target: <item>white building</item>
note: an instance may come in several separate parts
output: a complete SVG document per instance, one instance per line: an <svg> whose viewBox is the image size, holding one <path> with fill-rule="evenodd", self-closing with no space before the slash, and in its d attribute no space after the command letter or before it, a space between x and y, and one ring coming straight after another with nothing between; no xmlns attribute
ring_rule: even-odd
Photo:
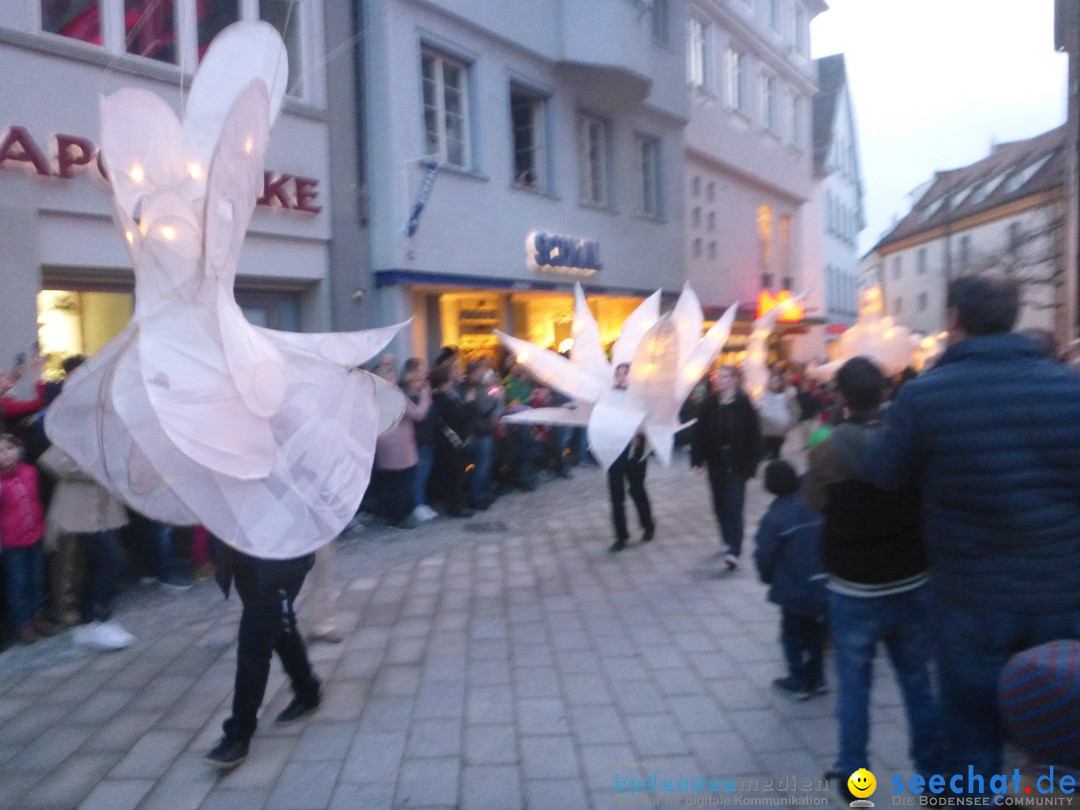
<svg viewBox="0 0 1080 810"><path fill-rule="evenodd" d="M816 59L819 89L813 103L815 203L823 218L823 271L825 314L830 332L839 332L856 321L859 280L858 234L865 226L863 188L853 107L842 53Z"/></svg>
<svg viewBox="0 0 1080 810"><path fill-rule="evenodd" d="M189 0L166 3L132 0L6 0L0 4L0 276L5 295L0 296L0 349L7 358L28 350L36 335L56 362L63 354L96 352L123 327L132 312L134 283L129 257L112 217L109 192L97 163L100 97L123 87L141 87L162 96L177 111L200 54L217 32L236 19L266 19L284 33L290 63L291 87L268 149L264 198L251 223L237 274L237 299L251 322L287 329L315 330L329 328L328 247L331 234L328 186L330 175L326 124L321 0L240 0L210 4Z"/></svg>
<svg viewBox="0 0 1080 810"><path fill-rule="evenodd" d="M990 269L1000 269L1023 282L1023 304L1017 328L1046 328L1062 336L1066 333L1064 300L1065 278L1063 243L1064 219L1064 126L1029 139L997 145L988 157L963 168L939 172L919 189L914 207L871 250L880 258L880 277L888 314L907 327L921 333L934 333L945 328L945 295L948 281L960 275Z"/></svg>
<svg viewBox="0 0 1080 810"><path fill-rule="evenodd" d="M806 310L820 322L823 284L814 283L821 269L818 215L807 205L814 196L811 130L811 101L817 88L814 64L809 55L809 25L812 18L827 7L819 0L693 0L688 27L687 65L691 92L691 119L686 131L685 201L686 219L684 247L688 278L709 311L714 314L737 301L744 320L753 319L760 293L814 288ZM733 340L727 350L739 349Z"/></svg>
<svg viewBox="0 0 1080 810"><path fill-rule="evenodd" d="M686 0L535 0L510 4L468 0L369 0L361 5L362 193L366 219L362 244L363 285L357 292L381 324L413 317L412 344L398 349L431 357L444 342L460 345L467 353L495 351L495 327L549 346L559 346L569 338L573 280L584 282L606 341L614 338L625 315L646 295L659 288L674 295L682 283L682 130L689 114L684 75ZM417 217L417 202L427 198Z"/></svg>

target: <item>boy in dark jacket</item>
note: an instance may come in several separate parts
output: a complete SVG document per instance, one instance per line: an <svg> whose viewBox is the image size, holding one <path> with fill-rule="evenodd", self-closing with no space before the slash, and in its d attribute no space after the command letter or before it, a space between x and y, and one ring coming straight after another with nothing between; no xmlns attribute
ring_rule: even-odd
<svg viewBox="0 0 1080 810"><path fill-rule="evenodd" d="M823 514L822 550L829 577L829 631L834 644L838 686L837 717L839 722L840 750L832 777L837 777L844 797L848 777L859 768L868 768L869 704L872 668L878 642L883 642L895 671L907 711L912 757L920 774L939 773L942 754L941 722L930 682L930 632L928 616L927 564L920 526L919 494L911 489L889 493L859 479L866 445L883 418L881 404L886 381L880 369L865 357L857 357L847 361L836 374L847 417L825 439L810 450L808 472L803 492L810 506Z"/></svg>
<svg viewBox="0 0 1080 810"><path fill-rule="evenodd" d="M775 687L801 701L826 691L822 668L825 618L825 573L820 551L821 516L812 511L799 492L799 481L794 468L787 461L777 460L766 466L764 477L765 488L776 497L761 520L756 537L755 563L761 580L770 586L767 599L781 607L781 642L788 667L788 676L772 681Z"/></svg>

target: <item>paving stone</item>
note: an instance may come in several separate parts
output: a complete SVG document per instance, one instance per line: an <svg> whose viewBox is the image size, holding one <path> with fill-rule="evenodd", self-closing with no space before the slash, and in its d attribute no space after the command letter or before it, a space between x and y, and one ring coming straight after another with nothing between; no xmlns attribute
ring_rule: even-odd
<svg viewBox="0 0 1080 810"><path fill-rule="evenodd" d="M320 719L307 723L292 754L292 761L339 761L344 760L356 734L356 726L355 722L324 720Z"/></svg>
<svg viewBox="0 0 1080 810"><path fill-rule="evenodd" d="M564 734L569 732L566 714L566 708L561 699L551 698L523 698L516 702L518 726L522 734Z"/></svg>
<svg viewBox="0 0 1080 810"><path fill-rule="evenodd" d="M377 782L394 784L403 754L406 740L406 730L404 726L399 730L391 731L357 732L347 753L340 777L342 782L357 783Z"/></svg>
<svg viewBox="0 0 1080 810"><path fill-rule="evenodd" d="M403 763L398 776L395 797L395 805L412 807L435 806L455 806L458 802L458 777L459 761L455 758L407 760Z"/></svg>
<svg viewBox="0 0 1080 810"><path fill-rule="evenodd" d="M465 730L465 760L470 765L513 763L517 761L516 738L515 727L511 724L481 724L479 725L466 725Z"/></svg>
<svg viewBox="0 0 1080 810"><path fill-rule="evenodd" d="M267 806L268 810L321 810L329 804L336 784L339 771L341 767L340 762L298 762L287 765L271 792Z"/></svg>
<svg viewBox="0 0 1080 810"><path fill-rule="evenodd" d="M97 785L79 806L81 810L124 810L136 808L142 799L154 786L154 781L147 779L107 779Z"/></svg>
<svg viewBox="0 0 1080 810"><path fill-rule="evenodd" d="M524 773L527 779L572 777L576 777L580 774L573 737L566 735L556 736L523 736L520 740Z"/></svg>
<svg viewBox="0 0 1080 810"><path fill-rule="evenodd" d="M407 758L450 756L460 758L462 750L462 724L460 720L435 719L431 720L414 720L411 724L405 752Z"/></svg>
<svg viewBox="0 0 1080 810"><path fill-rule="evenodd" d="M527 807L531 810L564 810L568 808L587 807L584 782L580 779L527 779L525 790Z"/></svg>
<svg viewBox="0 0 1080 810"><path fill-rule="evenodd" d="M110 773L110 778L117 779L156 778L165 773L180 753L188 744L192 735L185 730L157 730L150 731L137 741L130 751Z"/></svg>
<svg viewBox="0 0 1080 810"><path fill-rule="evenodd" d="M472 810L503 810L522 806L522 798L520 774L516 767L508 765L473 765L464 768L462 774L462 807Z"/></svg>

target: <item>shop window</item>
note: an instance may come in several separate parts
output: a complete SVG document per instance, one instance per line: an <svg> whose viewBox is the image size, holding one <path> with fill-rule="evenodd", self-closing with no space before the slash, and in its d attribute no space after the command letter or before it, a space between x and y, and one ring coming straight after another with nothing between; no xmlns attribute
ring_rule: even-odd
<svg viewBox="0 0 1080 810"><path fill-rule="evenodd" d="M174 0L124 0L124 11L125 48L128 53L169 63L176 63L178 54L177 45L177 30Z"/></svg>
<svg viewBox="0 0 1080 810"><path fill-rule="evenodd" d="M425 48L421 55L422 67L424 118L427 154L435 156L443 163L463 168L469 168L468 117L468 101L467 90L468 68L464 63Z"/></svg>
<svg viewBox="0 0 1080 810"><path fill-rule="evenodd" d="M46 32L56 34L97 45L103 45L100 4L99 0L42 0L41 8L42 30Z"/></svg>
<svg viewBox="0 0 1080 810"><path fill-rule="evenodd" d="M582 114L578 118L580 198L582 202L597 205L604 205L608 202L607 189L607 123L593 116Z"/></svg>
<svg viewBox="0 0 1080 810"><path fill-rule="evenodd" d="M65 358L78 354L93 356L118 334L130 320L134 310L134 296L131 292L79 291L59 289L46 289L39 292L37 300L38 339L49 374L59 374L60 364Z"/></svg>
<svg viewBox="0 0 1080 810"><path fill-rule="evenodd" d="M515 185L527 188L543 188L546 173L545 162L544 136L545 118L545 99L536 94L511 84L510 93L510 112L513 141L513 176Z"/></svg>

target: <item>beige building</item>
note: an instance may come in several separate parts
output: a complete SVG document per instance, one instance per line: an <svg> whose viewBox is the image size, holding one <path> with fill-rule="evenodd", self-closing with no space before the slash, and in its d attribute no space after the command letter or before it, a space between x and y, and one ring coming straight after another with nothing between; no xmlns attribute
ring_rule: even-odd
<svg viewBox="0 0 1080 810"><path fill-rule="evenodd" d="M1023 304L1018 328L1048 328L1063 336L1066 322L1064 229L1065 225L1065 169L1064 126L1029 139L996 145L989 156L966 167L939 172L920 188L913 208L872 249L863 267L876 265L889 316L916 332L933 333L945 328L945 293L949 280L968 273L998 268L1023 284Z"/></svg>

